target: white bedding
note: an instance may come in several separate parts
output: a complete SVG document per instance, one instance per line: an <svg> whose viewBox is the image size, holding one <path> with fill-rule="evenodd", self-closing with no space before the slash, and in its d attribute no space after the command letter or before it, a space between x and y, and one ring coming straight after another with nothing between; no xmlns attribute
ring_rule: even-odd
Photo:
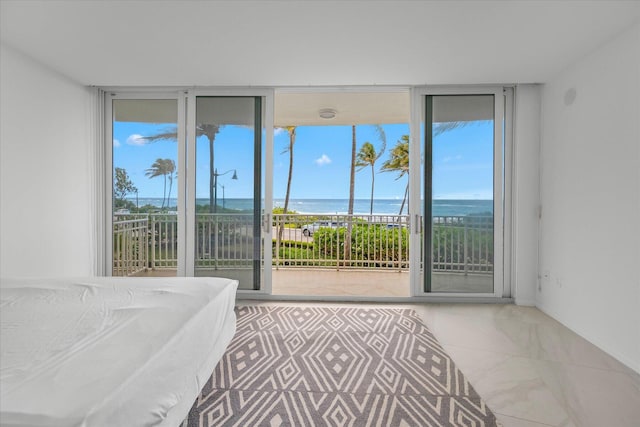
<svg viewBox="0 0 640 427"><path fill-rule="evenodd" d="M4 426L177 426L186 416L200 390L224 352L235 331L234 307L237 281L218 278L92 278L77 280L1 279L0 287L0 424Z"/></svg>

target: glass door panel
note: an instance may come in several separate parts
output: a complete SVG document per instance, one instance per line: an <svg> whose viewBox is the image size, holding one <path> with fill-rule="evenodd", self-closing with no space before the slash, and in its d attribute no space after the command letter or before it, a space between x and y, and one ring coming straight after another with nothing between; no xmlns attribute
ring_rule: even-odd
<svg viewBox="0 0 640 427"><path fill-rule="evenodd" d="M425 292L468 293L490 294L494 292L494 214L495 172L494 168L495 120L495 94L480 95L426 95L425 100L424 143L423 150L425 161L423 172L423 186L424 194L422 212L423 223L422 244L423 267L422 280Z"/></svg>
<svg viewBox="0 0 640 427"><path fill-rule="evenodd" d="M178 265L178 194L179 190L177 169L178 159L178 99L113 99L111 105L112 158L111 173L112 180L111 207L112 232L111 243L111 275L116 276L175 276Z"/></svg>
<svg viewBox="0 0 640 427"><path fill-rule="evenodd" d="M239 279L239 289L260 289L262 266L261 212L262 208L262 97L197 96L195 103L195 202L194 271L196 276L211 276Z"/></svg>

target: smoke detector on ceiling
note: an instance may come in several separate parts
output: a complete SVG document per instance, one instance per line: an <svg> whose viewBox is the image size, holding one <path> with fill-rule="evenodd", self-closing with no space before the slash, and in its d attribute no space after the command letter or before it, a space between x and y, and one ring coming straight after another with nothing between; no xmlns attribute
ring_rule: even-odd
<svg viewBox="0 0 640 427"><path fill-rule="evenodd" d="M334 109L328 108L323 109L319 110L319 114L320 118L327 119L332 119L336 117L337 111Z"/></svg>

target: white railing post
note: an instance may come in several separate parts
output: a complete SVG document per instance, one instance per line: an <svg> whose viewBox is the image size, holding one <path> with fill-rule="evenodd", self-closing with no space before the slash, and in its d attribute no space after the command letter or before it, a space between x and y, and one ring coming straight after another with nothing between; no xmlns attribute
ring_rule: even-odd
<svg viewBox="0 0 640 427"><path fill-rule="evenodd" d="M113 248L113 256L112 275L117 276L127 276L135 274L146 269L147 249L147 235L148 221L143 218L135 218L119 221L113 221L113 236L112 240Z"/></svg>
<svg viewBox="0 0 640 427"><path fill-rule="evenodd" d="M398 229L397 227L398 235L398 272L402 271L403 256L402 245L403 235L402 220L400 216L398 216Z"/></svg>
<svg viewBox="0 0 640 427"><path fill-rule="evenodd" d="M211 218L213 221L213 232L214 236L213 241L213 247L212 254L214 262L214 270L218 270L219 266L218 241L218 218L217 214L213 214Z"/></svg>
<svg viewBox="0 0 640 427"><path fill-rule="evenodd" d="M143 249L144 256L142 262L145 271L147 271L148 267L149 248L148 223L148 217L144 219L145 226L141 231L143 238L143 245L144 251Z"/></svg>
<svg viewBox="0 0 640 427"><path fill-rule="evenodd" d="M468 273L468 225L468 221L464 220L464 242L463 246L464 266L464 274L467 275Z"/></svg>
<svg viewBox="0 0 640 427"><path fill-rule="evenodd" d="M150 266L153 271L155 269L156 247L155 249L156 241L156 222L155 215L151 214L149 216L150 221L151 239L151 246L150 244L151 255Z"/></svg>
<svg viewBox="0 0 640 427"><path fill-rule="evenodd" d="M280 224L283 220L282 216L277 214L273 216L273 222L275 226L276 234L275 260L275 264L276 270L279 269L280 257L280 250L281 236L284 232L284 223Z"/></svg>

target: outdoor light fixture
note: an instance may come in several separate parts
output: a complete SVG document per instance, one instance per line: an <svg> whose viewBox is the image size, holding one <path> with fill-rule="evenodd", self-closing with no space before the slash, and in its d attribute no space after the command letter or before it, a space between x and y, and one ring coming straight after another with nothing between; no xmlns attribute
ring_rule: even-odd
<svg viewBox="0 0 640 427"><path fill-rule="evenodd" d="M332 119L336 117L337 112L335 109L328 108L319 110L319 116L324 119Z"/></svg>
<svg viewBox="0 0 640 427"><path fill-rule="evenodd" d="M216 167L213 173L211 174L213 178L213 198L212 202L211 207L212 208L211 213L217 213L217 197L218 177L229 173L233 172L231 179L234 180L238 180L237 173L237 169L231 169L226 171L222 173L218 173ZM224 185L223 187L223 208L224 206Z"/></svg>

